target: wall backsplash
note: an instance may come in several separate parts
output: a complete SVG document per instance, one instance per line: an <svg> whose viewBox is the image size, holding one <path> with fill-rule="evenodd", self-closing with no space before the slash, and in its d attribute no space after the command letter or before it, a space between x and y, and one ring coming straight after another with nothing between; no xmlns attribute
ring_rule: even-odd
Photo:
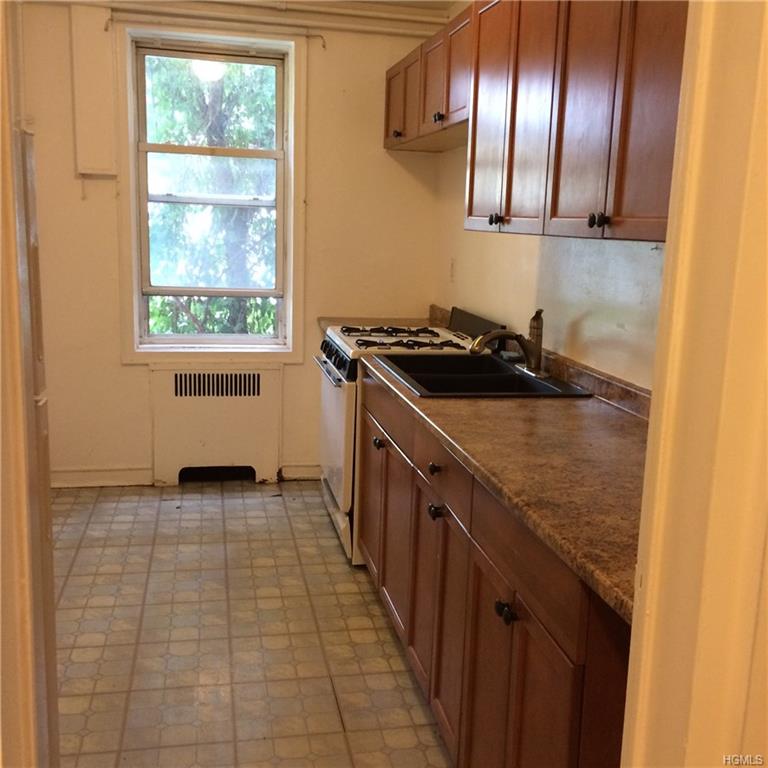
<svg viewBox="0 0 768 768"><path fill-rule="evenodd" d="M469 232L463 230L463 216L466 151L459 148L440 157L438 186L440 227L438 239L446 270L445 302L489 316L519 331L527 331L529 318L538 306L544 309L544 347L643 387L651 387L657 322L663 263L663 244Z"/></svg>

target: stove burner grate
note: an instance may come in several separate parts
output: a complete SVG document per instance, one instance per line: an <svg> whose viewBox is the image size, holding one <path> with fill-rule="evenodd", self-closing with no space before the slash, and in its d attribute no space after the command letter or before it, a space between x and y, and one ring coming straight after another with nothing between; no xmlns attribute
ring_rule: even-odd
<svg viewBox="0 0 768 768"><path fill-rule="evenodd" d="M364 326L342 326L340 330L342 335L347 336L368 336L391 337L439 337L439 333L434 329L427 327L414 328L393 326L378 326L369 328Z"/></svg>
<svg viewBox="0 0 768 768"><path fill-rule="evenodd" d="M413 338L403 339L402 338L391 341L387 339L367 339L361 338L356 340L356 346L361 349L370 349L377 348L381 349L398 348L405 348L411 350L440 351L446 349L454 349L465 350L466 346L451 340L445 340L437 342L430 340L425 341Z"/></svg>

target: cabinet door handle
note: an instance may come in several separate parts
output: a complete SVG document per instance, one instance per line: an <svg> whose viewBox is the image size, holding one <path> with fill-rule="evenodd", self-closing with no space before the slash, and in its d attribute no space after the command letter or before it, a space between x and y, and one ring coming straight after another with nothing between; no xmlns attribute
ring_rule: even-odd
<svg viewBox="0 0 768 768"><path fill-rule="evenodd" d="M433 476L440 473L443 467L433 462L429 462L427 469L429 474Z"/></svg>
<svg viewBox="0 0 768 768"><path fill-rule="evenodd" d="M444 506L440 505L429 503L427 509L428 514L433 521L438 519L442 517L444 513Z"/></svg>
<svg viewBox="0 0 768 768"><path fill-rule="evenodd" d="M378 437L374 437L372 441L374 447L378 450L382 449L385 445L385 441Z"/></svg>
<svg viewBox="0 0 768 768"><path fill-rule="evenodd" d="M399 138L403 136L403 135L402 131L395 129L397 130L393 130L392 135L393 138Z"/></svg>
<svg viewBox="0 0 768 768"><path fill-rule="evenodd" d="M590 213L587 218L587 225L590 229L595 227L597 222L597 217L595 213Z"/></svg>
<svg viewBox="0 0 768 768"><path fill-rule="evenodd" d="M438 112L433 116L434 122L442 122L445 118L445 114L442 113L438 111Z"/></svg>
<svg viewBox="0 0 768 768"><path fill-rule="evenodd" d="M497 213L492 213L489 217L488 221L491 226L502 224L504 222L504 218L501 214Z"/></svg>
<svg viewBox="0 0 768 768"><path fill-rule="evenodd" d="M517 615L513 610L510 604L499 599L496 601L494 606L496 615L500 617L504 622L508 626L518 619Z"/></svg>
<svg viewBox="0 0 768 768"><path fill-rule="evenodd" d="M606 225L610 224L610 217L603 212L598 212L596 219L596 227L603 227Z"/></svg>

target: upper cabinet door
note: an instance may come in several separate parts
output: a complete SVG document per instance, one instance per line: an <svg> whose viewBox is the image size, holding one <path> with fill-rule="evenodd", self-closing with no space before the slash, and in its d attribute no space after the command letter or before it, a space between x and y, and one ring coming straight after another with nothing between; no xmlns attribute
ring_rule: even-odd
<svg viewBox="0 0 768 768"><path fill-rule="evenodd" d="M444 116L441 124L445 127L468 119L471 74L472 40L472 9L470 5L460 14L450 21L445 31L446 49L446 74Z"/></svg>
<svg viewBox="0 0 768 768"><path fill-rule="evenodd" d="M384 147L391 148L418 136L419 120L420 49L416 49L386 72L385 126Z"/></svg>
<svg viewBox="0 0 768 768"><path fill-rule="evenodd" d="M600 212L604 215L618 54L623 3L610 2L571 2L562 5L555 78L555 91L558 95L554 108L550 147L547 211L544 234L589 237L602 237L602 227L594 225Z"/></svg>
<svg viewBox="0 0 768 768"><path fill-rule="evenodd" d="M626 5L623 19L617 81L606 212L610 219L605 228L605 237L647 240L665 240L687 14L687 2L632 2Z"/></svg>
<svg viewBox="0 0 768 768"><path fill-rule="evenodd" d="M467 175L465 228L482 231L497 230L501 212L502 179L505 155L508 102L508 83L513 27L517 19L519 4L494 0L493 2L475 3L473 10L473 74L470 104L468 164Z"/></svg>
<svg viewBox="0 0 768 768"><path fill-rule="evenodd" d="M384 141L384 147L390 147L396 145L400 141L404 131L404 110L405 76L401 64L399 63L389 69L386 74L385 130Z"/></svg>
<svg viewBox="0 0 768 768"><path fill-rule="evenodd" d="M419 134L424 135L440 129L445 115L446 57L446 31L442 30L421 45L421 93L419 115Z"/></svg>
<svg viewBox="0 0 768 768"><path fill-rule="evenodd" d="M403 135L402 140L406 141L415 138L419 135L419 111L420 89L420 49L416 49L403 60L402 64L404 75L404 80Z"/></svg>
<svg viewBox="0 0 768 768"><path fill-rule="evenodd" d="M463 12L450 21L446 27L421 46L421 92L419 118L419 135L426 135L467 119L469 96L471 53L471 31L472 7L467 7Z"/></svg>
<svg viewBox="0 0 768 768"><path fill-rule="evenodd" d="M510 62L508 135L502 196L502 216L501 231L539 234L543 232L552 106L558 18L558 2L533 1L520 3L518 20L513 33Z"/></svg>

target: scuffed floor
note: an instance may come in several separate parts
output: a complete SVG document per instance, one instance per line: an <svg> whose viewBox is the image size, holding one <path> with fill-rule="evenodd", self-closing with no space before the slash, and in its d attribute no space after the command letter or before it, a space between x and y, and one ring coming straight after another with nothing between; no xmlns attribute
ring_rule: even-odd
<svg viewBox="0 0 768 768"><path fill-rule="evenodd" d="M56 571L61 750L63 768L198 768L254 767L263 768L410 768L449 765L428 709L406 666L403 652L365 570L349 566L330 522L316 482L286 482L275 486L233 482L188 485L161 489L137 487L56 490L52 493Z"/></svg>

